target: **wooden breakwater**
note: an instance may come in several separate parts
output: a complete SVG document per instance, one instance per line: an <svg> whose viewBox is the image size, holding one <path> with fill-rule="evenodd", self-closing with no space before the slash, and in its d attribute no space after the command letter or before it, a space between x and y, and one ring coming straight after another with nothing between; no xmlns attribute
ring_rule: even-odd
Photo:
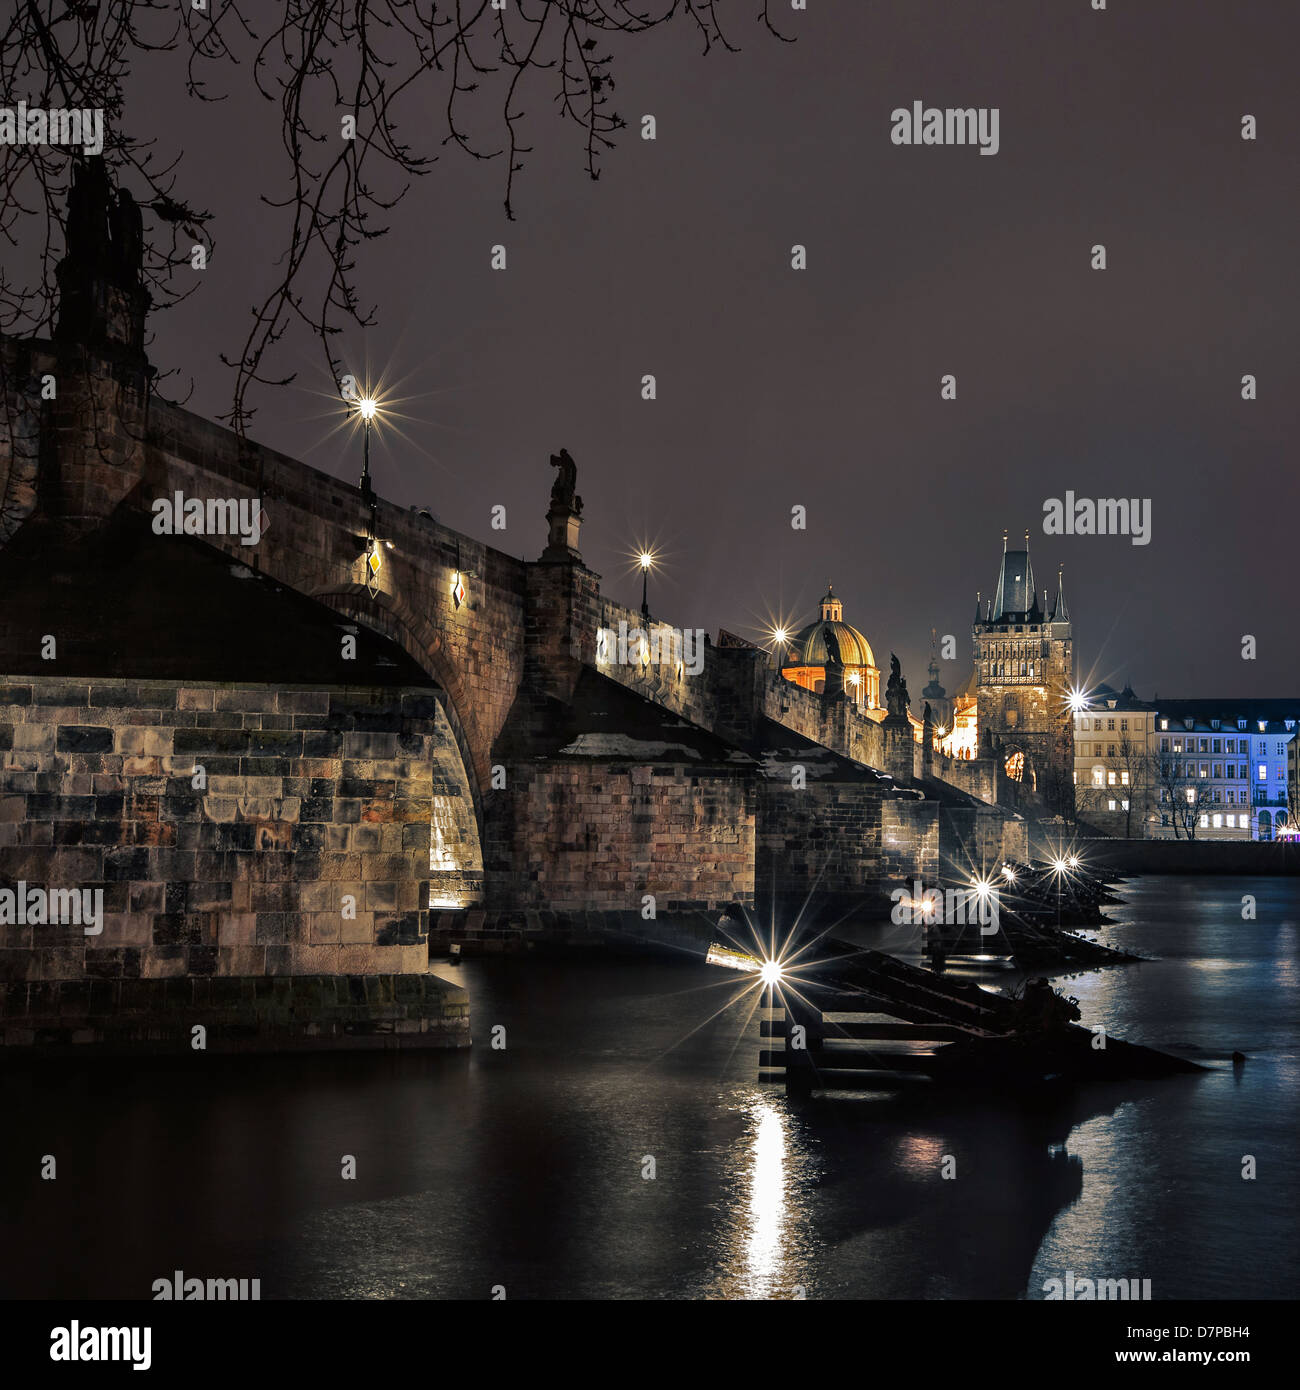
<svg viewBox="0 0 1300 1390"><path fill-rule="evenodd" d="M1003 996L844 942L823 939L816 944L817 963L801 969L797 960L766 988L760 1018L759 1079L783 1081L789 1094L805 1095L814 1090L892 1089L905 1076L950 1085L1016 1089L1054 1083L1161 1077L1202 1070L1191 1062L1079 1027L1077 1003L1052 991L1045 981L1030 981L1020 998Z"/></svg>

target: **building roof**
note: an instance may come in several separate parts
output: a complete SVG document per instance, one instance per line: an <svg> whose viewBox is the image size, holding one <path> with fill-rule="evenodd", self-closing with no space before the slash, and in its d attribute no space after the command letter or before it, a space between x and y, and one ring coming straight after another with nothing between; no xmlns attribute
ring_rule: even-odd
<svg viewBox="0 0 1300 1390"><path fill-rule="evenodd" d="M1086 692L1089 703L1087 709L1079 711L1081 715L1105 709L1112 711L1150 711L1158 708L1151 702L1142 700L1137 697L1130 686L1126 685L1122 691L1118 691L1104 683Z"/></svg>
<svg viewBox="0 0 1300 1390"><path fill-rule="evenodd" d="M827 633L832 633L838 647L840 662L847 667L862 666L875 668L874 654L865 636L850 624L841 621L819 620L803 629L790 640L786 667L805 666L825 666L828 661Z"/></svg>
<svg viewBox="0 0 1300 1390"><path fill-rule="evenodd" d="M1004 551L992 611L992 621L996 622L1026 617L1032 612L1041 612L1035 587L1032 564L1029 550Z"/></svg>
<svg viewBox="0 0 1300 1390"><path fill-rule="evenodd" d="M842 601L833 594L833 586L828 586L828 593L820 600L821 618L800 630L790 641L783 669L802 666L825 667L828 663L828 634L832 637L838 651L840 663L846 667L875 667L874 654L865 636L856 628L842 620Z"/></svg>
<svg viewBox="0 0 1300 1390"><path fill-rule="evenodd" d="M1160 718L1169 720L1171 730L1176 726L1185 727L1186 721L1192 719L1194 727L1216 732L1273 733L1290 734L1286 721L1294 724L1300 720L1300 699L1284 698L1204 699L1183 699L1159 700L1153 702ZM1212 731L1212 721L1218 721L1220 728ZM1237 726L1243 719L1247 725L1243 730Z"/></svg>

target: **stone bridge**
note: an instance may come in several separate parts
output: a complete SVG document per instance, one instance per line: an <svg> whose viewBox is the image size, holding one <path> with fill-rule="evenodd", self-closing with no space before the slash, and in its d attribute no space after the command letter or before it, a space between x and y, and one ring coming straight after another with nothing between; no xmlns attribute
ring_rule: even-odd
<svg viewBox="0 0 1300 1390"><path fill-rule="evenodd" d="M0 562L5 618L0 644L0 972L5 1043L178 1046L201 1023L218 1047L465 1042L465 998L426 972L430 938L527 939L677 918L707 925L726 907L774 893L874 904L888 885L1023 854L1023 825L943 780L912 733L782 681L763 651L740 643L705 644L701 666L672 646L672 628L649 624L657 661L635 643L644 618L607 598L579 553L581 517L562 493L552 495L546 551L528 563L210 423L158 397L142 348L143 311L128 289L90 283L51 341L0 339ZM87 921L55 922L49 902L74 889Z"/></svg>

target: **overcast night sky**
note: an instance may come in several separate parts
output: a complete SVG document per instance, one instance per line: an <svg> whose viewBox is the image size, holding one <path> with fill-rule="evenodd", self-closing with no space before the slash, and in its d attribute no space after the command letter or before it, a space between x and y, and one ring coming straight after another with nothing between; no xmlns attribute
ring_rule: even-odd
<svg viewBox="0 0 1300 1390"><path fill-rule="evenodd" d="M552 114L549 87L524 103L533 151L515 189L516 222L504 219L502 161L476 162L450 148L391 215L391 234L361 251L358 280L379 321L340 348L353 370L379 372L402 399L402 436L387 433L372 462L379 493L532 560L543 548L552 451L571 450L586 506L581 550L615 596L640 602L626 553L647 537L665 554L651 593L657 618L757 637L769 613L809 622L829 577L884 668L896 650L915 696L924 682L930 629L957 634L960 662L942 665L950 692L967 673L975 589L993 589L1004 530L1030 539L1041 590L1064 562L1080 676L1167 695L1292 695L1300 685L1294 614L1295 445L1300 376L1295 239L1300 217L1294 57L1300 26L1293 0L1238 6L1201 0L1113 0L1105 13L1080 0L958 4L810 0L807 13L772 7L794 44L779 43L753 21L754 0L719 5L739 53L702 53L689 20L613 44L617 111L629 121L596 184L583 171L581 133ZM210 417L228 409L231 379L217 352L239 353L251 304L266 293L285 215L258 205L256 193L284 188L277 107L247 97L246 75L226 74L233 100L197 108L142 70L125 123L185 149L183 193L214 212L215 255L199 294L153 322L152 362L196 379L189 407ZM302 335L287 341L276 366L300 372L295 385L259 392L253 437L353 481L361 459L330 426L340 413L316 343ZM913 103L1000 108L1000 152L892 145L890 111ZM1066 494L1151 498L1153 538L1044 536L1043 501ZM429 102L430 148L445 135L440 94ZM488 509L506 504L510 529L493 534ZM808 246L808 270L790 269L792 244ZM491 270L489 248L505 243L509 269ZM656 115L658 140L639 138L641 114ZM1242 633L1258 637L1258 660L1241 660ZM957 375L957 401L939 399L943 374ZM1108 270L1090 269L1092 244L1107 246ZM1259 400L1240 399L1246 372L1258 376ZM1239 138L1244 113L1258 118L1258 140ZM644 373L657 376L658 400L640 399ZM807 531L790 529L793 505L807 506Z"/></svg>

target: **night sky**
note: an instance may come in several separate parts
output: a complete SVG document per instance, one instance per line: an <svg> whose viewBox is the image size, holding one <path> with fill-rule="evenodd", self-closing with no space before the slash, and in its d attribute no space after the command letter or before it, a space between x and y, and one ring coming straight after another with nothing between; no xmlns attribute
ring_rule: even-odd
<svg viewBox="0 0 1300 1390"><path fill-rule="evenodd" d="M703 55L689 21L615 43L616 109L629 121L596 184L584 174L580 133L551 113L548 89L526 103L533 151L515 189L517 222L504 218L502 161L477 163L449 148L391 216L392 232L360 253L360 283L380 322L339 347L354 370L382 373L404 420L378 447L372 465L379 493L532 560L543 548L552 451L571 450L586 506L581 550L616 598L640 602L628 554L648 538L664 555L650 595L658 618L758 637L771 615L809 622L829 578L884 669L896 650L915 697L924 683L930 629L956 634L960 661L942 665L950 692L967 674L975 590L993 590L1004 528L1030 539L1041 590L1064 562L1080 677L1167 695L1292 695L1300 686L1294 615L1295 429L1300 388L1296 240L1300 203L1295 57L1300 18L1293 1L1131 0L980 3L809 1L808 12L773 11L794 45L771 39L743 0L720 7L742 52ZM141 75L126 120L185 149L184 193L215 211L216 252L199 295L153 322L152 361L196 379L189 407L211 417L228 409L232 381L217 352L239 353L251 304L266 293L285 215L259 206L255 194L283 188L277 109L227 75L235 100L199 108ZM300 373L294 386L259 392L252 436L343 478L359 475L359 450L330 428L341 412L315 343L291 338L276 365ZM1000 108L1000 152L892 145L890 112L913 103ZM1043 535L1043 501L1065 494L1151 498L1153 542ZM428 102L429 148L444 136L441 93ZM490 507L508 507L508 531L489 530ZM658 140L639 138L641 114L657 116ZM808 270L790 269L792 244L808 246ZM957 401L940 400L942 374L957 375ZM1258 637L1258 660L1241 660L1242 633ZM1258 376L1259 400L1240 399L1245 372ZM488 251L505 243L509 269L493 272ZM1109 269L1090 269L1092 244L1106 244ZM642 374L657 376L658 400L641 400ZM1258 140L1239 138L1244 113L1258 118ZM791 530L793 505L807 506L808 530Z"/></svg>

